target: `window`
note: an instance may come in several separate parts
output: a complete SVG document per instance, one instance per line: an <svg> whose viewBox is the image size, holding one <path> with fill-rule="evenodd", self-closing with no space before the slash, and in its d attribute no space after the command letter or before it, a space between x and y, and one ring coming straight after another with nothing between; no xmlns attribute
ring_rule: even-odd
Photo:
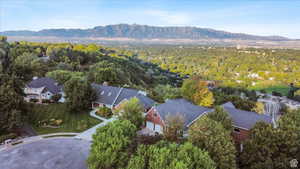
<svg viewBox="0 0 300 169"><path fill-rule="evenodd" d="M240 131L240 129L236 128L234 128L234 132L235 132L239 133Z"/></svg>
<svg viewBox="0 0 300 169"><path fill-rule="evenodd" d="M158 114L154 113L154 117L158 116L156 115Z"/></svg>
<svg viewBox="0 0 300 169"><path fill-rule="evenodd" d="M108 96L111 96L111 92L110 93L109 91Z"/></svg>
<svg viewBox="0 0 300 169"><path fill-rule="evenodd" d="M103 92L102 90L101 95L104 95L104 91Z"/></svg>

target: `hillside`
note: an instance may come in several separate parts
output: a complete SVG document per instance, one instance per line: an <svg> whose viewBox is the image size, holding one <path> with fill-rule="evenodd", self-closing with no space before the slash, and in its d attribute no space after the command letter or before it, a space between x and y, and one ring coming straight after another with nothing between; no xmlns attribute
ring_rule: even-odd
<svg viewBox="0 0 300 169"><path fill-rule="evenodd" d="M246 40L269 40L273 41L288 40L288 38L277 36L258 36L239 33L233 33L211 29L194 27L162 27L142 25L137 25L119 24L117 25L98 26L91 29L46 29L38 31L10 31L0 32L1 35L8 36L37 36L69 38L75 37L88 38L86 37L100 38L98 37L107 38L121 38L144 39L189 39L193 40L206 39L223 39Z"/></svg>

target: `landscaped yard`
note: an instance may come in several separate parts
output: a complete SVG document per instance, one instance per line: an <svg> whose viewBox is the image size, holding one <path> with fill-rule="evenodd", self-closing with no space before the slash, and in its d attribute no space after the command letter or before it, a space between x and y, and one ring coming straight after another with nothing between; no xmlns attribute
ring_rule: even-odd
<svg viewBox="0 0 300 169"><path fill-rule="evenodd" d="M264 87L260 87L250 88L253 90L264 90L268 93L272 93L272 91L280 93L284 96L287 96L290 88L289 87L289 86L282 85L278 85L276 86Z"/></svg>
<svg viewBox="0 0 300 169"><path fill-rule="evenodd" d="M44 134L60 132L81 132L90 128L100 123L101 123L101 121L92 117L89 116L88 109L86 112L78 113L69 112L65 104L56 104L44 105L32 104L32 107L30 107L30 111L31 110L28 114L29 118L29 121L38 134ZM49 126L47 127L44 126Z"/></svg>

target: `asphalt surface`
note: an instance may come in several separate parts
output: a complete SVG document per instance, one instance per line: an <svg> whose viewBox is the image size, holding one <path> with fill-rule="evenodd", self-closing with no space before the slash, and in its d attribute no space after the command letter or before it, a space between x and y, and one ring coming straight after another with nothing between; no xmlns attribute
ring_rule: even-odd
<svg viewBox="0 0 300 169"><path fill-rule="evenodd" d="M0 169L87 169L86 160L88 156L90 148L91 143L88 141L71 138L54 138L52 139L46 139L26 144L19 145L0 151Z"/></svg>

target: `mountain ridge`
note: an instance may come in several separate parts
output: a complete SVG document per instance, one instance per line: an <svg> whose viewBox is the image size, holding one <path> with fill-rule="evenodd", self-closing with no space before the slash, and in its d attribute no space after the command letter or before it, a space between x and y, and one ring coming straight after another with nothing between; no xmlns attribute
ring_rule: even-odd
<svg viewBox="0 0 300 169"><path fill-rule="evenodd" d="M190 39L194 40L203 39L224 39L247 40L269 40L273 41L290 40L290 39L285 37L279 36L261 36L242 33L233 33L225 31L208 28L204 28L187 26L182 27L176 26L155 26L132 24L117 24L115 25L97 26L93 28L85 29L43 29L39 31L19 30L21 31L6 31L0 32L0 35L9 36L39 36L70 37L87 37L120 38L147 39Z"/></svg>

